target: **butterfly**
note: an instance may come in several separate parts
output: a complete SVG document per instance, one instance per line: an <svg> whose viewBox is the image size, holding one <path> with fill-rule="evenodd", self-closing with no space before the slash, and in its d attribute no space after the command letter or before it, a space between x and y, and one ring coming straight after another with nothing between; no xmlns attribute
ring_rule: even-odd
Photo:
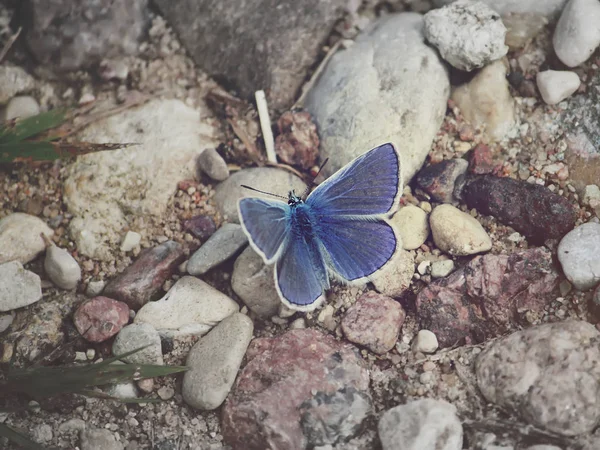
<svg viewBox="0 0 600 450"><path fill-rule="evenodd" d="M397 210L402 190L400 155L392 143L386 143L371 150L353 160L318 186L304 199L293 191L288 194L287 203L281 200L250 197L241 198L238 203L238 212L241 224L251 246L262 258L267 265L275 264L274 273L276 289L283 303L291 309L302 311L312 311L325 300L324 292L330 287L330 277L345 282L366 282L392 258L400 246L395 231L387 219Z"/></svg>

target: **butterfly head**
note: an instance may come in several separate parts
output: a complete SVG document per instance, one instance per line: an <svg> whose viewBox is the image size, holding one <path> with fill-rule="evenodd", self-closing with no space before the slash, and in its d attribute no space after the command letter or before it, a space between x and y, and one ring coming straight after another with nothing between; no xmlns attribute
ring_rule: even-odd
<svg viewBox="0 0 600 450"><path fill-rule="evenodd" d="M302 198L296 194L294 190L293 190L288 193L288 205L291 206L296 206L304 202Z"/></svg>

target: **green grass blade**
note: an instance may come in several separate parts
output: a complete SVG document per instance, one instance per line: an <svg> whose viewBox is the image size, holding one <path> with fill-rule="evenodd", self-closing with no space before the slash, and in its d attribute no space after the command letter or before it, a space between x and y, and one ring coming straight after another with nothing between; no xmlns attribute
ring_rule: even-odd
<svg viewBox="0 0 600 450"><path fill-rule="evenodd" d="M0 143L12 143L21 141L30 138L43 132L57 127L65 122L65 113L61 110L52 110L31 117L14 121L10 121L4 124L0 124Z"/></svg>
<svg viewBox="0 0 600 450"><path fill-rule="evenodd" d="M60 156L55 147L52 143L44 141L24 141L20 142L10 142L4 143L0 142L0 163L11 163L20 158L26 159L28 158L39 161L51 161L59 158Z"/></svg>

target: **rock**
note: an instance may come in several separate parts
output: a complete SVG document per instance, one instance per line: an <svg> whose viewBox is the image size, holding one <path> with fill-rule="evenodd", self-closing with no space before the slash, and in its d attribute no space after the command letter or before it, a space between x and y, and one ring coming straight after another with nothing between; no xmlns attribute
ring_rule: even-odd
<svg viewBox="0 0 600 450"><path fill-rule="evenodd" d="M413 343L412 347L414 352L419 352L427 354L435 353L439 346L436 335L432 332L428 330L422 329L418 333Z"/></svg>
<svg viewBox="0 0 600 450"><path fill-rule="evenodd" d="M257 197L274 199L272 196L265 196L256 192L242 188L241 185L247 185L253 188L261 190L286 197L289 191L294 190L298 193L303 193L306 189L306 185L301 179L289 172L281 169L262 167L264 168L254 168L242 170L235 173L223 182L216 186L215 191L214 200L217 207L224 219L234 223L239 223L239 219L237 209L237 202L243 197Z"/></svg>
<svg viewBox="0 0 600 450"><path fill-rule="evenodd" d="M433 278L443 278L449 275L453 271L455 266L454 261L450 260L439 260L441 261L436 261L431 264L431 268L430 273Z"/></svg>
<svg viewBox="0 0 600 450"><path fill-rule="evenodd" d="M275 287L273 271L273 267L265 265L263 260L251 247L247 247L236 260L234 266L231 281L231 285L233 290L248 307L251 311L264 318L268 318L277 314L281 302Z"/></svg>
<svg viewBox="0 0 600 450"><path fill-rule="evenodd" d="M361 296L346 312L341 323L342 330L348 341L361 345L378 354L383 354L393 349L406 315L401 305L392 299L376 292L370 291Z"/></svg>
<svg viewBox="0 0 600 450"><path fill-rule="evenodd" d="M110 396L115 398L124 400L126 399L137 398L139 394L138 390L134 382L124 382L122 383L118 383L106 386L104 389L104 393ZM118 361L113 364L119 363Z"/></svg>
<svg viewBox="0 0 600 450"><path fill-rule="evenodd" d="M125 303L102 296L98 296L83 303L75 312L73 318L76 327L78 331L87 341L96 343L105 341L119 332L129 321L129 308Z"/></svg>
<svg viewBox="0 0 600 450"><path fill-rule="evenodd" d="M479 175L495 173L500 171L502 167L502 162L495 160L493 153L489 146L483 144L479 144L470 152L469 159L469 165L468 172L471 174Z"/></svg>
<svg viewBox="0 0 600 450"><path fill-rule="evenodd" d="M395 213L391 220L392 225L395 226L402 239L402 245L405 250L413 250L419 248L426 240L429 234L429 225L427 215L422 209L412 205L408 205L403 207Z"/></svg>
<svg viewBox="0 0 600 450"><path fill-rule="evenodd" d="M600 316L600 285L595 291L590 303L591 304L590 311L590 312L596 316Z"/></svg>
<svg viewBox="0 0 600 450"><path fill-rule="evenodd" d="M489 175L469 177L462 193L465 202L469 208L476 208L481 214L494 216L501 222L512 227L535 244L540 244L549 239L560 238L574 227L577 215L573 207L567 199L554 193L542 186L513 179L496 177Z"/></svg>
<svg viewBox="0 0 600 450"><path fill-rule="evenodd" d="M444 204L436 207L430 216L430 224L434 242L439 249L452 255L461 256L474 254L488 251L492 248L492 243L490 237L477 220L468 214L451 205Z"/></svg>
<svg viewBox="0 0 600 450"><path fill-rule="evenodd" d="M600 334L592 324L580 321L566 321L539 325L529 329L516 332L487 346L477 359L475 368L479 389L486 399L503 409L521 417L531 425L562 436L576 436L591 432L600 420L600 411L598 407L600 370L597 364L600 354L597 344Z"/></svg>
<svg viewBox="0 0 600 450"><path fill-rule="evenodd" d="M583 63L593 54L595 50L600 44L600 5L597 0L569 0L564 9L556 26L553 37L553 46L557 56L563 63L569 67L576 67Z"/></svg>
<svg viewBox="0 0 600 450"><path fill-rule="evenodd" d="M182 393L184 401L194 408L202 410L212 410L218 408L225 400L235 380L253 333L253 321L247 316L240 313L234 313L225 319L197 343L192 348L187 358L186 365L191 369L184 374Z"/></svg>
<svg viewBox="0 0 600 450"><path fill-rule="evenodd" d="M398 248L396 253L385 266L374 274L371 280L374 286L377 291L390 297L400 297L409 286L415 271L414 261L414 257L413 253Z"/></svg>
<svg viewBox="0 0 600 450"><path fill-rule="evenodd" d="M508 48L505 44L505 36L507 31L498 13L482 2L458 1L447 6L429 11L424 17L425 26L424 31L426 39L439 50L442 57L453 66L461 70L468 71L485 66L491 62L499 59L506 55Z"/></svg>
<svg viewBox="0 0 600 450"><path fill-rule="evenodd" d="M150 324L162 333L170 331L185 334L203 335L225 318L239 310L238 304L230 298L201 280L190 276L184 276L175 283L163 298L157 301L148 303L139 310L134 320L135 323L145 323Z"/></svg>
<svg viewBox="0 0 600 450"><path fill-rule="evenodd" d="M249 242L240 224L226 223L214 234L191 256L187 265L187 271L192 275L198 276L203 274L230 258L241 250Z"/></svg>
<svg viewBox="0 0 600 450"><path fill-rule="evenodd" d="M275 143L275 150L280 159L286 164L295 165L307 170L315 165L319 154L319 145L320 143L316 125L312 120L311 115L305 111L287 111L279 118L278 122L279 134L276 138Z"/></svg>
<svg viewBox="0 0 600 450"><path fill-rule="evenodd" d="M97 71L99 76L102 80L107 81L126 81L128 77L129 73L129 68L126 61L122 59L104 59L99 63Z"/></svg>
<svg viewBox="0 0 600 450"><path fill-rule="evenodd" d="M5 314L7 315L0 315L0 333L2 333L8 329L11 325L14 319L14 316L10 314ZM0 267L0 272L2 269L0 265Z"/></svg>
<svg viewBox="0 0 600 450"><path fill-rule="evenodd" d="M17 94L29 91L33 89L35 85L35 80L24 70L21 67L9 65L5 63L0 66L0 104L5 104Z"/></svg>
<svg viewBox="0 0 600 450"><path fill-rule="evenodd" d="M0 219L0 264L11 261L18 261L24 264L29 262L36 258L36 256L45 250L45 243L41 235L43 234L49 237L54 236L54 231L42 220L37 217L22 213L13 213Z"/></svg>
<svg viewBox="0 0 600 450"><path fill-rule="evenodd" d="M86 423L83 419L77 418L71 418L62 423L58 427L59 433L69 433L75 431L80 432L86 428Z"/></svg>
<svg viewBox="0 0 600 450"><path fill-rule="evenodd" d="M456 407L444 401L431 399L421 399L402 405L397 406L385 412L379 420L378 431L383 450L462 450L463 432L461 423L457 416Z"/></svg>
<svg viewBox="0 0 600 450"><path fill-rule="evenodd" d="M173 241L167 241L162 244L144 251L135 262L109 282L104 289L104 295L108 296L127 303L132 309L137 310L157 296L161 291L163 284L171 275L184 258L184 253L182 245Z"/></svg>
<svg viewBox="0 0 600 450"><path fill-rule="evenodd" d="M420 171L416 176L416 185L431 196L433 200L443 203L451 203L454 199L453 194L457 180L466 173L468 165L467 161L461 158L454 158L456 159L443 160L437 164L430 165Z"/></svg>
<svg viewBox="0 0 600 450"><path fill-rule="evenodd" d="M131 108L107 118L93 123L75 136L78 140L97 143L135 143L140 144L117 150L92 153L81 156L68 168L64 186L64 199L73 218L70 224L70 232L76 242L79 253L95 259L111 261L115 258L111 250L120 245L123 229L140 229L135 222L141 216L148 218L162 218L165 213L180 180L194 178L196 171L196 159L201 150L215 144L212 138L215 126L207 124L212 114L207 110L200 112L189 107L179 100L164 100L156 99L138 107Z"/></svg>
<svg viewBox="0 0 600 450"><path fill-rule="evenodd" d="M17 260L0 264L0 312L10 311L19 308L32 304L42 299L41 281L38 275L23 268L23 265Z"/></svg>
<svg viewBox="0 0 600 450"><path fill-rule="evenodd" d="M201 153L198 158L198 167L207 175L214 180L219 181L223 181L229 177L229 170L225 161L214 148L208 148Z"/></svg>
<svg viewBox="0 0 600 450"><path fill-rule="evenodd" d="M543 99L546 104L553 105L558 103L570 96L578 89L581 83L579 77L575 72L547 70L548 71L538 72L536 79L538 88Z"/></svg>
<svg viewBox="0 0 600 450"><path fill-rule="evenodd" d="M80 440L81 450L123 450L124 446L115 439L113 432L107 429L98 429L89 427L81 431L80 436Z"/></svg>
<svg viewBox="0 0 600 450"><path fill-rule="evenodd" d="M522 0L518 1L510 0L479 0L488 5L503 16L513 13L517 13L537 15L551 18L559 13L562 9L567 0L546 0L542 2L538 0ZM435 0L433 2L436 6L440 6L451 3L456 0Z"/></svg>
<svg viewBox="0 0 600 450"><path fill-rule="evenodd" d="M332 174L356 157L385 142L395 143L402 157L402 170L403 180L406 185L421 167L429 152L432 142L438 131L445 114L449 92L449 79L445 68L434 49L425 44L423 32L423 17L415 13L389 14L375 21L358 35L351 47L337 52L330 60L320 78L307 95L305 105L317 124L321 141L321 159L330 158L323 170L326 175Z"/></svg>
<svg viewBox="0 0 600 450"><path fill-rule="evenodd" d="M502 16L502 20L507 30L505 42L508 46L510 50L518 50L527 46L544 28L548 24L549 19L542 15L534 13L509 13Z"/></svg>
<svg viewBox="0 0 600 450"><path fill-rule="evenodd" d="M152 325L145 323L136 323L128 325L121 329L117 335L112 347L112 351L113 355L122 355L126 353L138 349L142 350L123 358L123 361L134 364L146 364L163 365L163 358L161 344L161 340L159 334Z"/></svg>
<svg viewBox="0 0 600 450"><path fill-rule="evenodd" d="M53 438L52 427L47 424L41 424L34 427L32 431L32 437L35 442L40 443L45 443L50 442Z"/></svg>
<svg viewBox="0 0 600 450"><path fill-rule="evenodd" d="M600 253L600 224L591 222L580 225L572 230L561 240L557 250L557 255L567 279L579 290L586 290L591 289L600 283L600 259L598 256Z"/></svg>
<svg viewBox="0 0 600 450"><path fill-rule="evenodd" d="M416 300L417 316L420 328L429 330L436 335L441 348L452 346L466 337L473 342L481 342L501 334L514 327L528 324L528 314L541 314L545 307L557 297L555 292L559 282L559 275L553 265L551 253L543 248L534 248L509 255L486 255L477 257L447 277L433 281L418 294Z"/></svg>
<svg viewBox="0 0 600 450"><path fill-rule="evenodd" d="M593 207L600 203L600 188L596 185L587 185L584 190L583 194L582 199L583 204Z"/></svg>
<svg viewBox="0 0 600 450"><path fill-rule="evenodd" d="M128 252L134 249L139 246L141 240L141 236L139 233L131 231L127 231L121 243L120 249L124 252Z"/></svg>
<svg viewBox="0 0 600 450"><path fill-rule="evenodd" d="M57 0L49 4L43 0L27 0L22 3L19 13L26 18L24 31L26 43L38 62L44 65L56 65L57 69L68 70L88 68L106 58L137 54L139 42L145 33L148 17L147 0L85 1L73 5L67 0Z"/></svg>
<svg viewBox="0 0 600 450"><path fill-rule="evenodd" d="M482 69L471 81L454 89L451 99L457 104L466 120L474 126L479 127L485 126L487 134L491 139L499 141L504 138L515 124L515 117L514 102L511 96L506 78L507 66L504 60L499 60Z"/></svg>
<svg viewBox="0 0 600 450"><path fill-rule="evenodd" d="M183 224L183 229L189 232L199 239L204 240L208 239L216 230L216 226L214 220L210 216L202 215L198 215L184 221Z"/></svg>
<svg viewBox="0 0 600 450"><path fill-rule="evenodd" d="M187 0L176 5L168 0L157 0L156 4L164 16L177 33L194 61L210 75L223 79L244 97L250 98L258 88L269 92L269 104L274 110L291 106L297 92L304 82L309 69L317 59L322 43L327 40L337 20L343 16L346 2L339 0L323 2L316 0L309 0L305 2L261 0L251 3L225 4L217 0Z"/></svg>
<svg viewBox="0 0 600 450"><path fill-rule="evenodd" d="M225 442L235 450L242 449L252 450L269 448L302 449L319 445L333 445L347 440L356 434L362 422L368 415L370 402L368 373L351 347L336 341L333 337L313 329L296 329L272 338L257 338L251 344L247 353L248 362L242 371L234 388L226 402L222 412L222 431Z"/></svg>
<svg viewBox="0 0 600 450"><path fill-rule="evenodd" d="M89 282L85 292L86 296L90 297L94 297L100 295L105 287L106 283L103 279L99 281L91 281Z"/></svg>
<svg viewBox="0 0 600 450"><path fill-rule="evenodd" d="M23 119L34 116L40 113L40 107L37 101L33 97L27 96L16 96L11 99L3 110L0 116L0 120L6 121L19 118Z"/></svg>
<svg viewBox="0 0 600 450"><path fill-rule="evenodd" d="M44 263L44 270L52 282L57 286L63 289L71 290L76 288L81 278L81 268L77 262L67 250L60 248L48 241L49 245L47 248Z"/></svg>

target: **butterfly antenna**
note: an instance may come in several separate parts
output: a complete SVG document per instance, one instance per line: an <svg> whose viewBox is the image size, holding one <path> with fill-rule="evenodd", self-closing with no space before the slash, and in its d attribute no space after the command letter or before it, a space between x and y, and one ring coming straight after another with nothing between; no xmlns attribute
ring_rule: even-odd
<svg viewBox="0 0 600 450"><path fill-rule="evenodd" d="M323 168L326 164L330 158L326 158L322 164L320 166L317 172L309 184L301 197L302 198L304 199L309 194L311 187L315 184L314 182L315 180L318 176Z"/></svg>
<svg viewBox="0 0 600 450"><path fill-rule="evenodd" d="M268 195L284 199L285 201L288 198L277 194L275 194L257 189L246 185L239 185L242 187L249 190Z"/></svg>

